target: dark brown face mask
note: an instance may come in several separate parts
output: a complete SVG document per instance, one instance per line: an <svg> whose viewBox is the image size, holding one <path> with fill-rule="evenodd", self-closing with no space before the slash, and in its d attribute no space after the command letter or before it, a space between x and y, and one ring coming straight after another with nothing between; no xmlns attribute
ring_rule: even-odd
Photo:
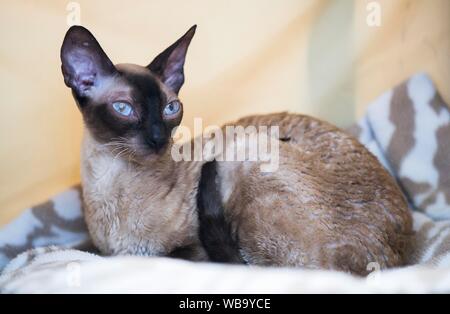
<svg viewBox="0 0 450 314"><path fill-rule="evenodd" d="M81 112L86 125L93 137L101 143L118 142L126 146L134 157L144 156L150 154L159 153L165 149L170 141L172 129L180 124L183 113L183 107L178 97L178 93L184 82L184 64L187 51L195 32L196 26L191 27L187 33L160 54L146 67L129 64L114 65L103 50L93 35L85 28L81 26L72 26L67 32L61 50L62 71L64 78L65 84L72 89L72 93Z"/></svg>

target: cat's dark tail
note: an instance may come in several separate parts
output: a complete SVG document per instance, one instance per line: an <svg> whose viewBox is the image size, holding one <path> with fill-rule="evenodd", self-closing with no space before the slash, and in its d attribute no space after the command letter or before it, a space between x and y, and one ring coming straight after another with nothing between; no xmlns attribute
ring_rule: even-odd
<svg viewBox="0 0 450 314"><path fill-rule="evenodd" d="M233 237L230 224L225 218L224 209L221 199L220 191L217 178L217 161L212 161L204 164L202 169L197 198L197 203L199 214L199 237L211 261L215 262L241 264L245 262L240 255L239 250L238 241Z"/></svg>

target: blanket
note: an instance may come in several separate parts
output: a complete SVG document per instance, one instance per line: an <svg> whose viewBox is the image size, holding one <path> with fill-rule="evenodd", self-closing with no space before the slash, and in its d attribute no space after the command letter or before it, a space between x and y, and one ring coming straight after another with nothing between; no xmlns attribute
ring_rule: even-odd
<svg viewBox="0 0 450 314"><path fill-rule="evenodd" d="M347 274L328 271L312 271L296 269L281 269L197 263L158 257L100 257L92 246L83 218L80 186L71 188L44 203L25 210L18 218L0 230L0 267L3 271L0 277L0 288L2 292L202 292L259 292L263 293L290 292L450 292L450 111L426 74L418 74L381 96L368 106L367 114L348 130L373 153L395 178L408 200L413 214L415 235L414 246L409 262L412 266L380 272L376 265L368 265L368 270L374 270L367 278L357 278Z"/></svg>

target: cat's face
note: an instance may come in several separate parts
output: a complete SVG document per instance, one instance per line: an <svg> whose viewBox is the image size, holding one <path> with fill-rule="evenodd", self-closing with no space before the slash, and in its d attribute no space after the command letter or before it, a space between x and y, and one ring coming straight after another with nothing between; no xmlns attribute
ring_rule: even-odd
<svg viewBox="0 0 450 314"><path fill-rule="evenodd" d="M67 31L61 50L62 70L66 85L71 88L86 125L93 137L100 143L110 147L118 154L140 159L164 152L171 140L171 130L182 122L183 108L177 94L184 82L184 74L183 69L186 53L190 42L195 32L195 25L176 42L160 54L146 67L129 64L123 64L113 65L92 34L86 29L80 26L73 26Z"/></svg>

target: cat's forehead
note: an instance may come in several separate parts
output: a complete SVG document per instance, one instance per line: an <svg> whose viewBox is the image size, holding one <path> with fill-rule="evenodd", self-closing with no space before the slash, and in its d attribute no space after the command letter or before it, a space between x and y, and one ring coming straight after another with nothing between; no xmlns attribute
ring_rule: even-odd
<svg viewBox="0 0 450 314"><path fill-rule="evenodd" d="M159 81L151 72L148 68L133 64L119 64L115 66L119 73L122 81L124 85L129 85L130 88L134 89L138 92L146 93L157 93L161 89L161 85Z"/></svg>
<svg viewBox="0 0 450 314"><path fill-rule="evenodd" d="M153 74L147 67L140 66L135 64L124 63L115 65L116 69L118 70L122 77L132 90L139 94L146 96L160 96L164 98L171 99L177 96L172 92L160 81L158 77Z"/></svg>
<svg viewBox="0 0 450 314"><path fill-rule="evenodd" d="M125 63L120 63L122 64L117 64L115 65L116 69L123 73L124 73L131 76L140 76L144 78L147 77L152 76L152 74L150 70L146 67L140 66L135 64Z"/></svg>
<svg viewBox="0 0 450 314"><path fill-rule="evenodd" d="M91 99L96 103L100 103L111 102L119 100L132 102L138 99L142 100L150 97L155 98L161 98L163 95L163 90L159 81L151 72L150 70L144 67L132 64L119 64L115 66L119 75L115 75L103 78L98 85L90 94Z"/></svg>

